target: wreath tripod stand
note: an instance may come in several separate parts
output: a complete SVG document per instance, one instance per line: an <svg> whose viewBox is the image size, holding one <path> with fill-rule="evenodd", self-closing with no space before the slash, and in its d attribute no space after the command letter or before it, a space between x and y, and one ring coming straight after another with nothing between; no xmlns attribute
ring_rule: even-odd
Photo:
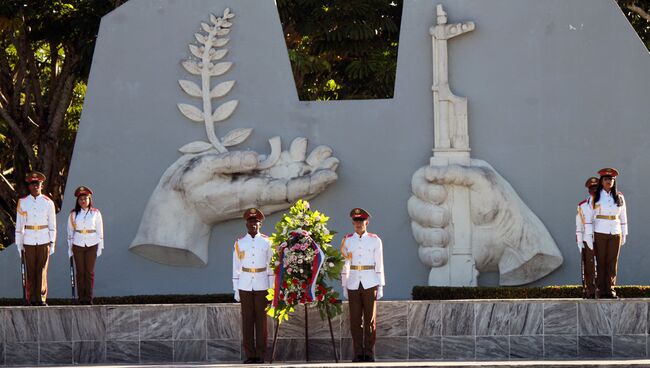
<svg viewBox="0 0 650 368"><path fill-rule="evenodd" d="M304 325L305 331L305 361L309 363L309 342L308 305L304 303L304 317L305 321ZM336 363L340 362L339 361L336 347L334 337L329 309L329 306L326 305L326 312L332 345L333 353ZM277 340L280 323L275 321L275 326L274 333L270 363L272 363L275 357L275 353L277 344Z"/></svg>

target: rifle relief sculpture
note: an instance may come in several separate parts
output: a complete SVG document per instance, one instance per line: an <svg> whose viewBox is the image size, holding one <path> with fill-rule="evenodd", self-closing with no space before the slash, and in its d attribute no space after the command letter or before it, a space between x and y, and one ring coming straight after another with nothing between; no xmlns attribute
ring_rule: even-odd
<svg viewBox="0 0 650 368"><path fill-rule="evenodd" d="M542 222L526 205L508 182L485 161L471 158L469 144L467 98L454 95L449 84L447 41L475 30L474 22L449 23L442 5L438 5L436 24L431 28L433 64L434 146L430 164L417 170L412 179L412 195L407 203L414 237L419 246L418 252L420 260L431 269L428 280L428 285L447 286L476 286L479 273L499 271L501 285L520 285L532 282L545 276L562 264L563 258L555 242Z"/></svg>

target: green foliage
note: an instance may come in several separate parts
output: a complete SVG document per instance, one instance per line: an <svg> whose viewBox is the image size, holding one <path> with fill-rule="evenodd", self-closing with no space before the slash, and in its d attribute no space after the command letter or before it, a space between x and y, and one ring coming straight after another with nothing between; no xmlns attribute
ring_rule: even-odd
<svg viewBox="0 0 650 368"><path fill-rule="evenodd" d="M561 286L531 287L447 287L425 286L415 286L412 290L412 300L458 300L481 299L539 299L574 298L582 298L583 294L583 290L582 286L576 285L565 285ZM650 297L650 286L625 285L615 287L616 292L619 297L628 298L646 298Z"/></svg>
<svg viewBox="0 0 650 368"><path fill-rule="evenodd" d="M617 2L635 30L650 52L650 0L617 0Z"/></svg>
<svg viewBox="0 0 650 368"><path fill-rule="evenodd" d="M341 313L341 304L336 302L340 295L327 285L327 281L339 280L342 267L344 262L341 253L330 244L336 232L328 230L327 225L329 218L318 211L312 211L308 202L300 199L290 209L288 214L284 214L275 227L276 232L270 237L274 250L270 266L275 269L277 275L282 265L284 270L280 284L276 286L278 294L276 307L271 303L267 309L267 313L281 323L289 318L290 314L294 312L297 305L302 304L314 305L318 308L322 318L333 317ZM308 280L312 277L311 262L315 254L312 246L312 241L318 245L324 254L324 260L317 278L317 288L313 299L307 294ZM269 289L267 299L272 302L275 298L276 289Z"/></svg>
<svg viewBox="0 0 650 368"><path fill-rule="evenodd" d="M43 171L48 178L44 192L54 200L58 210L61 205L73 147L81 112L90 65L101 17L123 2L123 0L5 0L0 2L0 97L0 182L0 249L13 242L16 200L27 193L22 177L31 170Z"/></svg>
<svg viewBox="0 0 650 368"><path fill-rule="evenodd" d="M391 98L394 92L399 26L401 21L402 1L380 0L327 0L278 0L277 4L283 28L298 94L301 100L329 100Z"/></svg>

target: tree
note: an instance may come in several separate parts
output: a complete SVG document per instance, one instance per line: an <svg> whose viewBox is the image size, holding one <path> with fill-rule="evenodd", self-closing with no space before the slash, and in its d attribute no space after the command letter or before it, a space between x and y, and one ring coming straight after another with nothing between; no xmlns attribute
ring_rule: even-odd
<svg viewBox="0 0 650 368"><path fill-rule="evenodd" d="M650 50L650 0L618 0L619 5L638 34L649 50Z"/></svg>
<svg viewBox="0 0 650 368"><path fill-rule="evenodd" d="M393 95L402 4L402 0L278 0L277 4L298 93L301 100L356 99L391 98Z"/></svg>
<svg viewBox="0 0 650 368"><path fill-rule="evenodd" d="M47 192L60 209L82 103L100 18L122 1L90 0L42 0L38 1L20 0L4 0L0 6L0 140L2 144L0 148L0 246L10 244L13 240L14 220L17 197L26 193L23 177L31 170L42 171L48 177Z"/></svg>

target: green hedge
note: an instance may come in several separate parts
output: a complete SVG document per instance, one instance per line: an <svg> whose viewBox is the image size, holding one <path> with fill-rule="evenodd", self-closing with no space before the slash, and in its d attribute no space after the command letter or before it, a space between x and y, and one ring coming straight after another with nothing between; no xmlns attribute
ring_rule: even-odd
<svg viewBox="0 0 650 368"><path fill-rule="evenodd" d="M235 303L233 294L207 294L205 295L140 295L112 297L95 297L92 302L96 305L111 305L134 304L198 304L221 303ZM50 305L70 305L77 304L75 300L68 298L48 298L47 303ZM23 305L23 300L15 298L0 298L0 306L19 306Z"/></svg>
<svg viewBox="0 0 650 368"><path fill-rule="evenodd" d="M451 287L417 286L413 287L412 294L413 300L448 300L481 299L515 299L582 298L583 295L582 286L578 285L567 285L563 286L531 287ZM650 286L640 285L628 285L615 287L618 296L622 298L650 298Z"/></svg>

